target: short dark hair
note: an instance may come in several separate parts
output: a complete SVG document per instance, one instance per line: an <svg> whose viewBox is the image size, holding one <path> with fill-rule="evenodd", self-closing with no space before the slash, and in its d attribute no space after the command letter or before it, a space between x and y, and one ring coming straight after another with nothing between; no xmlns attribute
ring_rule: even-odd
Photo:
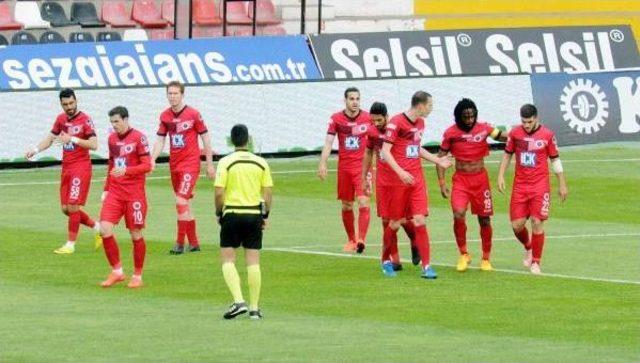
<svg viewBox="0 0 640 363"><path fill-rule="evenodd" d="M368 113L378 115L387 116L388 114L387 108L385 104L381 102L375 102L371 105L370 112Z"/></svg>
<svg viewBox="0 0 640 363"><path fill-rule="evenodd" d="M166 88L167 92L170 87L178 87L180 90L181 94L184 94L185 90L185 86L179 81L175 80L168 83L167 82Z"/></svg>
<svg viewBox="0 0 640 363"><path fill-rule="evenodd" d="M246 146L248 143L249 135L247 126L243 124L237 124L232 127L231 132L231 141L235 147L239 147Z"/></svg>
<svg viewBox="0 0 640 363"><path fill-rule="evenodd" d="M430 98L432 98L431 94L428 93L424 91L416 91L412 97L411 102L411 106L414 107L420 104L427 103Z"/></svg>
<svg viewBox="0 0 640 363"><path fill-rule="evenodd" d="M129 116L129 114L127 108L123 106L116 106L109 111L108 116L111 117L117 115L118 115L123 119L128 118Z"/></svg>
<svg viewBox="0 0 640 363"><path fill-rule="evenodd" d="M76 96L74 90L69 88L63 88L59 93L59 99L72 97L76 100Z"/></svg>
<svg viewBox="0 0 640 363"><path fill-rule="evenodd" d="M348 87L344 92L344 97L345 99L348 98L348 94L352 92L357 92L359 94L360 92L358 88L354 87Z"/></svg>
<svg viewBox="0 0 640 363"><path fill-rule="evenodd" d="M520 109L520 116L523 118L528 118L532 117L537 116L537 109L535 105L531 104L524 104Z"/></svg>

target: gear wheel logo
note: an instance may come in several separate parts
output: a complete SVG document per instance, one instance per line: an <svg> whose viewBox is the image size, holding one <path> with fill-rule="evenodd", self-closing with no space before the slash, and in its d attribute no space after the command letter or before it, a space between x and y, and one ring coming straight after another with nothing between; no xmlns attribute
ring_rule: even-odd
<svg viewBox="0 0 640 363"><path fill-rule="evenodd" d="M606 95L598 84L589 79L584 79L580 78L571 82L563 88L563 93L560 98L561 103L560 108L563 114L563 118L568 123L569 127L581 134L591 134L599 131L601 127L606 124L606 120L609 115L608 109L610 104L606 99Z"/></svg>

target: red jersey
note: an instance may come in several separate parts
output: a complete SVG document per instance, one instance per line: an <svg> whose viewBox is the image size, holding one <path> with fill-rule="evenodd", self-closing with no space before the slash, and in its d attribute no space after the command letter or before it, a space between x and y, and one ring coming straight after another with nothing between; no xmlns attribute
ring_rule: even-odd
<svg viewBox="0 0 640 363"><path fill-rule="evenodd" d="M402 113L391 118L385 132L384 141L393 144L391 148L391 154L401 168L415 176L422 177L422 165L420 157L421 140L425 127L425 120L420 116L413 122L408 118L406 114ZM403 184L397 175L394 171L394 184Z"/></svg>
<svg viewBox="0 0 640 363"><path fill-rule="evenodd" d="M361 109L357 116L353 118L346 115L343 110L332 115L328 123L327 134L337 135L339 144L338 151L338 168L344 170L361 170L366 144L366 139L369 128L372 125L369 113Z"/></svg>
<svg viewBox="0 0 640 363"><path fill-rule="evenodd" d="M549 181L548 158L557 158L559 154L556 140L554 132L540 124L538 128L531 133L527 133L522 126L516 127L511 130L505 148L505 152L516 155L516 163L514 183L514 187L519 186L549 188Z"/></svg>
<svg viewBox="0 0 640 363"><path fill-rule="evenodd" d="M70 135L86 140L96 135L93 123L90 117L86 114L79 111L76 115L69 117L65 112L58 115L50 132L57 136L63 131ZM63 145L62 165L63 169L86 169L91 170L91 163L89 150L69 142Z"/></svg>
<svg viewBox="0 0 640 363"><path fill-rule="evenodd" d="M108 139L109 153L109 171L115 167L125 167L128 169L144 164L141 159L146 158L149 164L149 147L147 139L144 134L134 129L131 129L123 135L119 135L115 132L110 135ZM105 190L111 195L115 194L119 200L139 200L145 198L145 186L146 172L132 174L128 170L125 175L120 177L114 177L108 174Z"/></svg>
<svg viewBox="0 0 640 363"><path fill-rule="evenodd" d="M200 168L200 149L198 141L198 136L207 132L207 128L200 114L196 109L185 105L181 112L175 113L169 108L162 112L160 116L160 123L156 134L162 137L169 135L170 145L170 170L173 172L199 172Z"/></svg>
<svg viewBox="0 0 640 363"><path fill-rule="evenodd" d="M380 131L377 127L373 126L369 128L369 131L367 137L367 149L373 150L374 156L376 159L376 184L381 185L390 185L394 179L395 172L392 170L381 156L381 151L384 140L386 129Z"/></svg>
<svg viewBox="0 0 640 363"><path fill-rule="evenodd" d="M489 155L489 146L486 140L495 128L488 123L477 121L471 130L467 132L462 130L455 124L451 126L444 132L440 151L451 152L455 159L463 161L478 161Z"/></svg>

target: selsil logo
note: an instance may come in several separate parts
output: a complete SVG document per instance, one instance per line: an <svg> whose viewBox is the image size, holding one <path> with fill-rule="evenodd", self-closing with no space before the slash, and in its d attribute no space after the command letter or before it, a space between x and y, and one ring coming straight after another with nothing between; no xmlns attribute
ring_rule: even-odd
<svg viewBox="0 0 640 363"><path fill-rule="evenodd" d="M606 124L606 120L609 115L609 103L606 99L606 95L598 84L589 79L579 79L570 81L568 85L563 88L563 93L560 98L560 107L564 120L568 122L568 126L579 133L584 134L591 134L599 131L601 127Z"/></svg>

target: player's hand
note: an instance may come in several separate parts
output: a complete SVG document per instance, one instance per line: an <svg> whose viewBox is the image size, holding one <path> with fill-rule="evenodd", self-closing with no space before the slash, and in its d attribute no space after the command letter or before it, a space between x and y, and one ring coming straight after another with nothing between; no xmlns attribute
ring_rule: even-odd
<svg viewBox="0 0 640 363"><path fill-rule="evenodd" d="M449 157L445 156L444 156L440 158L439 159L437 162L438 165L443 168L446 169L452 166L452 162Z"/></svg>
<svg viewBox="0 0 640 363"><path fill-rule="evenodd" d="M501 194L504 194L505 188L506 190L504 176L500 175L498 177L498 189Z"/></svg>
<svg viewBox="0 0 640 363"><path fill-rule="evenodd" d="M563 202L567 199L568 195L568 189L566 185L560 185L559 188L558 193L562 202Z"/></svg>
<svg viewBox="0 0 640 363"><path fill-rule="evenodd" d="M62 131L58 137L59 141L63 144L67 144L71 142L71 135L63 131Z"/></svg>
<svg viewBox="0 0 640 363"><path fill-rule="evenodd" d="M101 195L101 199L100 197L101 202L104 202L105 201L108 194L108 191L103 191Z"/></svg>
<svg viewBox="0 0 640 363"><path fill-rule="evenodd" d="M111 176L117 177L121 177L125 175L126 171L126 167L114 167L110 173Z"/></svg>
<svg viewBox="0 0 640 363"><path fill-rule="evenodd" d="M319 165L317 173L318 177L323 181L326 179L327 175L327 167L326 163L321 162Z"/></svg>
<svg viewBox="0 0 640 363"><path fill-rule="evenodd" d="M36 154L35 149L32 149L25 152L25 157L28 161L32 161L32 159Z"/></svg>
<svg viewBox="0 0 640 363"><path fill-rule="evenodd" d="M269 220L267 219L263 219L262 226L261 225L262 230L266 230L269 226Z"/></svg>
<svg viewBox="0 0 640 363"><path fill-rule="evenodd" d="M206 173L207 177L212 180L216 179L215 178L216 171L214 165L212 164L208 165L207 164Z"/></svg>
<svg viewBox="0 0 640 363"><path fill-rule="evenodd" d="M414 178L411 174L404 170L401 170L399 174L399 177L404 184L407 185L413 185L415 181Z"/></svg>
<svg viewBox="0 0 640 363"><path fill-rule="evenodd" d="M444 184L440 186L440 190L441 194L444 199L448 199L448 198L450 195L450 190L446 184Z"/></svg>

